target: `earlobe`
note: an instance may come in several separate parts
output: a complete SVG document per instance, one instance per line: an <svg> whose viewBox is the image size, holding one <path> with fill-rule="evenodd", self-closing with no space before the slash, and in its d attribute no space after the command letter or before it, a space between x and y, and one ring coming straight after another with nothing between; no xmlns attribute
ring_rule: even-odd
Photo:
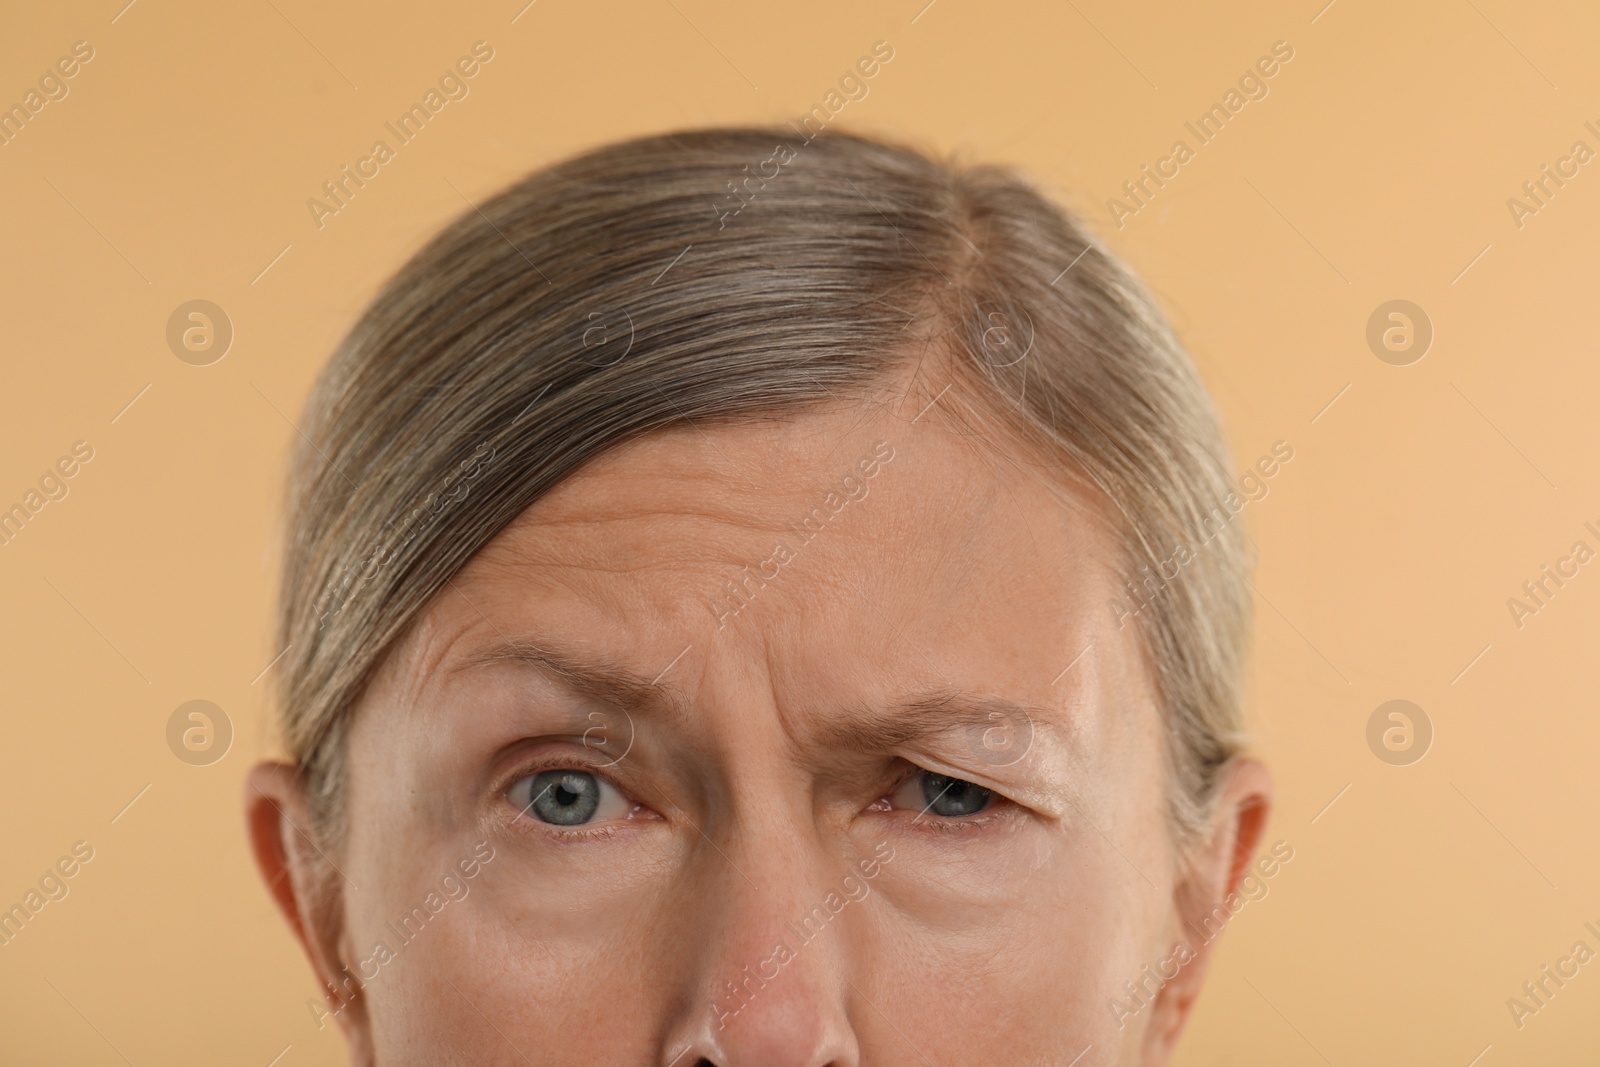
<svg viewBox="0 0 1600 1067"><path fill-rule="evenodd" d="M245 788L245 815L254 856L268 891L307 955L321 987L328 992L328 1009L317 1016L320 1026L328 1015L336 1017L349 1039L356 1061L363 1043L363 1007L357 994L347 1000L343 992L350 983L338 981L346 972L340 958L339 945L342 934L342 894L327 880L331 865L308 835L311 824L303 777L294 765L266 760L250 769Z"/></svg>
<svg viewBox="0 0 1600 1067"><path fill-rule="evenodd" d="M1271 775L1263 763L1251 758L1238 758L1226 770L1219 786L1210 833L1194 850L1174 891L1174 938L1182 948L1183 963L1177 974L1160 989L1145 1036L1142 1063L1151 1067L1166 1063L1181 1033L1206 976L1217 938L1238 906L1240 885L1262 840L1272 805L1273 787Z"/></svg>

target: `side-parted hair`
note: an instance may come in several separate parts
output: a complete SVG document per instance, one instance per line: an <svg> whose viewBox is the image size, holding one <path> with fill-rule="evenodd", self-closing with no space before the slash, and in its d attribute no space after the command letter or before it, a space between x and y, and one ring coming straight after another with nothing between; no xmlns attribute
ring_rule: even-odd
<svg viewBox="0 0 1600 1067"><path fill-rule="evenodd" d="M1239 523L1215 521L1234 486L1216 416L1194 367L1142 285L1073 218L1007 169L942 162L905 147L831 131L807 138L788 129L711 129L627 140L540 170L452 222L386 284L335 353L309 398L291 478L277 635L285 652L278 678L284 744L307 780L316 836L331 849L341 840L344 745L352 710L386 653L468 560L552 487L610 447L668 425L788 417L882 383L920 355L939 352L966 408L993 424L984 436L1027 443L1115 529L1127 598L1105 609L1139 627L1167 725L1171 828L1181 846L1205 828L1221 768L1242 749L1238 687L1250 631L1249 556ZM1166 571L1181 546L1179 574Z"/></svg>

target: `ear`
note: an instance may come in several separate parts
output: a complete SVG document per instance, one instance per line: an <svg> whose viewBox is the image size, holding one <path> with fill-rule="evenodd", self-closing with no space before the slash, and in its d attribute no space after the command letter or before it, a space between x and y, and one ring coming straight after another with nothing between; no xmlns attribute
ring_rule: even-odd
<svg viewBox="0 0 1600 1067"><path fill-rule="evenodd" d="M303 948L324 992L326 1008L313 1007L320 1030L331 1016L339 1023L351 1047L352 1063L371 1063L364 1002L360 996L360 982L349 969L350 954L343 950L343 877L309 834L311 821L303 774L289 763L266 761L253 766L247 778L245 797L246 821L256 862L269 892Z"/></svg>
<svg viewBox="0 0 1600 1067"><path fill-rule="evenodd" d="M1183 946L1174 951L1177 973L1161 987L1154 1001L1150 1024L1145 1032L1142 1064L1153 1067L1166 1064L1202 987L1219 933L1232 914L1229 905L1248 871L1264 833L1272 803L1273 785L1270 773L1260 761L1241 757L1228 766L1220 783L1214 815L1208 835L1193 850L1174 890L1172 943Z"/></svg>

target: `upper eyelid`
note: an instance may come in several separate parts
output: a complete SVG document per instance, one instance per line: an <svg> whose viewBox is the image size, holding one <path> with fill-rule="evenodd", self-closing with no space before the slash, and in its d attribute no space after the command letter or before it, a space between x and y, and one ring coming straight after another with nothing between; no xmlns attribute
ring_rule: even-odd
<svg viewBox="0 0 1600 1067"><path fill-rule="evenodd" d="M1033 805L1017 798L1007 787L950 764L946 764L936 756L930 755L920 757L927 762L919 762L908 756L900 756L912 768L905 776L897 778L891 789L897 788L916 773L933 773L982 787L992 793L998 799L1015 804L1020 807L1032 809Z"/></svg>
<svg viewBox="0 0 1600 1067"><path fill-rule="evenodd" d="M996 789L981 782L955 775L949 775L937 770L930 770L913 764L910 773L897 779L885 795L891 796L913 778L921 774L933 773L965 783L975 785L988 791L995 802L1007 804L1026 810L1027 806ZM941 818L957 818L971 820L973 816L948 817L942 815ZM987 806L983 811L988 812L991 808Z"/></svg>

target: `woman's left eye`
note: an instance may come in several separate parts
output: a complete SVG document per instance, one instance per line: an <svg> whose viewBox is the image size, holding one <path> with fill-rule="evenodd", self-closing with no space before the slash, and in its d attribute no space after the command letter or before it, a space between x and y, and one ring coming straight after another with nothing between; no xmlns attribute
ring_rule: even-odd
<svg viewBox="0 0 1600 1067"><path fill-rule="evenodd" d="M979 813L989 807L996 797L995 792L974 783L929 771L921 771L908 778L898 786L888 799L895 808L910 809L947 818L958 818Z"/></svg>
<svg viewBox="0 0 1600 1067"><path fill-rule="evenodd" d="M572 827L624 817L632 806L628 799L602 777L574 768L544 770L520 779L506 792L507 799L522 813L556 827Z"/></svg>

